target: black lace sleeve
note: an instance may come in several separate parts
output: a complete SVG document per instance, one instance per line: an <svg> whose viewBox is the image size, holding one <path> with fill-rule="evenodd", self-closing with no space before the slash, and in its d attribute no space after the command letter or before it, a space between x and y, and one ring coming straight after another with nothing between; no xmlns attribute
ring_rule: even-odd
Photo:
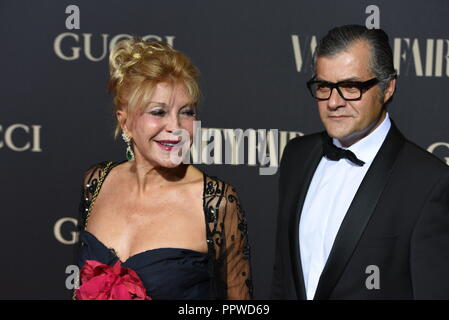
<svg viewBox="0 0 449 320"><path fill-rule="evenodd" d="M209 228L208 235L209 250L213 255L213 272L214 276L212 290L215 298L220 299L252 299L252 286L250 260L250 250L248 238L247 222L243 208L242 208L236 191L232 186L221 181L215 178L208 177L205 181L205 189L204 204Z"/></svg>
<svg viewBox="0 0 449 320"><path fill-rule="evenodd" d="M90 205L98 185L102 172L106 166L108 162L101 162L103 163L96 164L92 166L84 172L82 179L80 203L78 209L77 230L79 234L85 227L89 209L90 209ZM78 255L81 243L78 242L74 247L74 264L77 265L78 263ZM76 299L75 295L75 291L73 291L72 299Z"/></svg>

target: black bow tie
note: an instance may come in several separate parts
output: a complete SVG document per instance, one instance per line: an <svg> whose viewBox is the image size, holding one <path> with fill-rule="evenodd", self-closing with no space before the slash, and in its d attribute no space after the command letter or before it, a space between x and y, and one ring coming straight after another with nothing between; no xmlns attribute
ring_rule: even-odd
<svg viewBox="0 0 449 320"><path fill-rule="evenodd" d="M324 136L326 137L323 137L323 150L324 156L326 156L329 160L336 161L337 161L343 158L347 159L356 165L360 166L364 166L365 162L357 158L355 154L349 150L343 149L338 147L333 144L332 139L332 138L328 136Z"/></svg>

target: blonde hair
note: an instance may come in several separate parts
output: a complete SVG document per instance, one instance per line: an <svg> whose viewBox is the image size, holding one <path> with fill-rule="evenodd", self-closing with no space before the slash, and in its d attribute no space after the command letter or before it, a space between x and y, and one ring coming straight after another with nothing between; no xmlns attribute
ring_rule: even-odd
<svg viewBox="0 0 449 320"><path fill-rule="evenodd" d="M179 82L185 85L192 100L192 104L196 106L200 96L200 91L198 83L199 72L188 57L176 50L166 43L160 42L148 42L138 38L120 41L111 51L109 58L109 67L110 77L108 85L108 90L114 95L114 115L120 108L140 108L144 106L157 84L163 82ZM120 125L117 120L114 136L116 138L119 134L121 130Z"/></svg>

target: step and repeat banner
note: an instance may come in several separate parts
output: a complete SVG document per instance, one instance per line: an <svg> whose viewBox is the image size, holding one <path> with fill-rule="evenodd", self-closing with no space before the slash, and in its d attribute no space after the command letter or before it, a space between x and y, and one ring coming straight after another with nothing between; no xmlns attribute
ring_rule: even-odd
<svg viewBox="0 0 449 320"><path fill-rule="evenodd" d="M0 5L0 85L1 244L0 277L2 299L67 299L72 295L66 284L73 258L82 174L92 164L107 160L124 161L126 145L121 139L113 140L114 122L112 98L106 91L109 50L119 41L136 35L149 40L165 41L189 56L201 72L202 101L200 109L202 152L196 165L208 174L217 176L235 186L247 215L252 259L254 298L269 299L274 253L277 201L277 167L286 143L294 137L322 130L315 102L307 91L305 83L311 76L311 58L318 40L331 28L345 24L361 24L385 30L389 35L398 77L398 88L388 111L404 135L449 164L449 2L445 0L411 1L255 0L228 1L180 0L81 1L47 0L31 1L1 0ZM243 145L235 144L235 136L242 133L246 136ZM207 151L214 148L213 156L207 156ZM269 157L259 156L264 149Z"/></svg>

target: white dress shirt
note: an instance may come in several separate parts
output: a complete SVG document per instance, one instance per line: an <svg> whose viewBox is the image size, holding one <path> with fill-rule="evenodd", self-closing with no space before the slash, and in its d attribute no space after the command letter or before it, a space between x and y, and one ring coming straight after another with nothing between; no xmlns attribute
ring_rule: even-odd
<svg viewBox="0 0 449 320"><path fill-rule="evenodd" d="M310 300L314 297L320 277L332 248L335 238L348 209L364 177L381 146L391 126L391 122L387 113L386 117L380 125L371 133L348 148L361 160L366 163L362 166L358 166L346 159L335 161L329 160L323 156L314 174L306 196L299 224L299 239L301 260L307 299ZM338 139L333 139L334 145L342 147Z"/></svg>

